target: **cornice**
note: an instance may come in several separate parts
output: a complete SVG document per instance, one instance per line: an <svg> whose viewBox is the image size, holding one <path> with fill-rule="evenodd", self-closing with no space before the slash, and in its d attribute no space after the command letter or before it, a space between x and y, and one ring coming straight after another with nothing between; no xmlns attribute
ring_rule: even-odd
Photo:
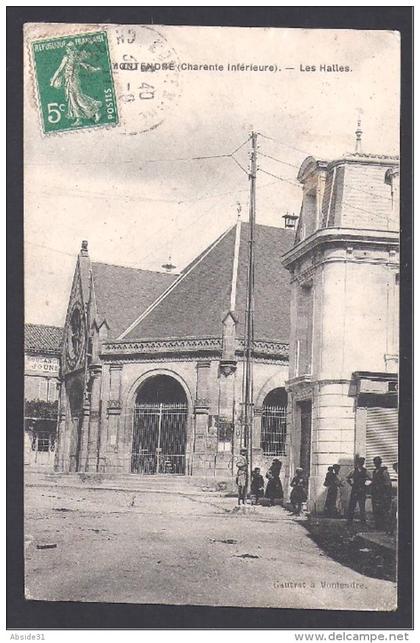
<svg viewBox="0 0 420 643"><path fill-rule="evenodd" d="M103 342L101 356L116 355L139 354L174 353L198 351L220 352L222 348L222 338L211 337L205 338L166 338L154 340L149 339L132 341Z"/></svg>
<svg viewBox="0 0 420 643"><path fill-rule="evenodd" d="M268 340L258 339L253 341L253 352L254 356L264 355L273 356L278 356L282 358L288 359L289 353L289 345L290 344L273 340ZM237 342L237 347L236 349L238 353L243 354L244 348L244 340L240 339Z"/></svg>
<svg viewBox="0 0 420 643"><path fill-rule="evenodd" d="M400 164L399 156L380 155L363 153L354 153L343 156L342 158L332 160L328 164L327 170L329 171L335 166L347 164L381 165L379 166L394 168L398 168Z"/></svg>
<svg viewBox="0 0 420 643"><path fill-rule="evenodd" d="M389 247L390 245L399 247L399 232L395 231L342 228L331 228L319 229L311 235L297 244L282 256L282 263L287 268L297 260L323 245L342 245L353 244Z"/></svg>
<svg viewBox="0 0 420 643"><path fill-rule="evenodd" d="M184 354L195 355L204 353L209 354L216 354L217 357L221 357L222 345L222 338L212 337L202 338L165 338L157 340L122 341L110 342L104 342L102 346L101 359L106 360L115 357L121 357L132 360L139 356L156 356L169 355L179 356ZM277 356L283 359L288 359L288 344L281 342L269 340L255 340L253 350L255 357L262 356ZM244 343L243 339L236 339L236 354L241 355L244 350Z"/></svg>
<svg viewBox="0 0 420 643"><path fill-rule="evenodd" d="M57 350L53 349L40 350L32 349L25 349L24 353L29 356L44 357L56 357L59 361L61 357L61 349Z"/></svg>

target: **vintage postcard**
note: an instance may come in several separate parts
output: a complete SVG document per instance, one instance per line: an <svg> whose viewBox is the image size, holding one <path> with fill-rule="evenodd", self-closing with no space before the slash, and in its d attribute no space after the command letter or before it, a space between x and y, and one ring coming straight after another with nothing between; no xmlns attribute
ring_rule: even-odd
<svg viewBox="0 0 420 643"><path fill-rule="evenodd" d="M44 23L27 23L24 30L25 204L25 405L24 434L26 596L27 600L342 610L393 612L397 607L399 298L399 227L400 34L396 31Z"/></svg>

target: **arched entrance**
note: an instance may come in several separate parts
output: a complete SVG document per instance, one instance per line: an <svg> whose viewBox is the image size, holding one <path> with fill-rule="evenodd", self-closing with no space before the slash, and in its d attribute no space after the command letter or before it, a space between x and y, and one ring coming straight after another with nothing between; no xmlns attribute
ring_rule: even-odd
<svg viewBox="0 0 420 643"><path fill-rule="evenodd" d="M134 411L132 453L131 469L132 473L150 474L184 474L187 431L188 406L186 394L181 384L174 378L167 375L155 375L147 379L140 387L136 397Z"/></svg>
<svg viewBox="0 0 420 643"><path fill-rule="evenodd" d="M274 389L268 393L264 399L262 409L261 442L261 447L264 455L269 456L282 456L286 455L286 432L287 410L287 393L284 387L280 387Z"/></svg>

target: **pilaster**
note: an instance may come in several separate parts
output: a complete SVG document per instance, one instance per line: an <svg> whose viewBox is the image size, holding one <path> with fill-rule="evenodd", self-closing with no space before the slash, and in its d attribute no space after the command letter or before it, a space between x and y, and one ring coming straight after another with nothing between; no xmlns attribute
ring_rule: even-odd
<svg viewBox="0 0 420 643"><path fill-rule="evenodd" d="M207 451L207 444L209 417L209 379L211 362L206 360L204 361L198 361L196 366L197 374L196 399L194 405L194 430L193 453L193 468L206 468L207 463L204 457Z"/></svg>
<svg viewBox="0 0 420 643"><path fill-rule="evenodd" d="M60 389L60 398L58 418L57 429L57 442L54 466L55 471L67 472L69 469L69 456L67 446L69 442L66 438L67 430L67 423L68 403L66 389L64 381L62 381Z"/></svg>
<svg viewBox="0 0 420 643"><path fill-rule="evenodd" d="M119 440L120 436L121 408L122 410L121 397L121 379L123 364L111 364L109 367L108 389L104 397L107 401L103 413L101 428L99 462L99 468L105 468L108 462L113 466L119 466L117 454L120 448Z"/></svg>
<svg viewBox="0 0 420 643"><path fill-rule="evenodd" d="M86 471L87 464L88 450L89 429L90 417L90 401L88 395L85 395L82 410L81 429L79 450L78 465L78 471Z"/></svg>
<svg viewBox="0 0 420 643"><path fill-rule="evenodd" d="M263 411L262 407L255 407L254 410L253 436L252 442L253 452L253 456L258 459L263 455L261 444L262 421L262 417Z"/></svg>
<svg viewBox="0 0 420 643"><path fill-rule="evenodd" d="M89 433L87 455L87 460L86 471L92 472L96 472L98 468L98 457L100 417L100 404L101 384L102 364L90 364L89 369L91 380L91 397L90 410Z"/></svg>

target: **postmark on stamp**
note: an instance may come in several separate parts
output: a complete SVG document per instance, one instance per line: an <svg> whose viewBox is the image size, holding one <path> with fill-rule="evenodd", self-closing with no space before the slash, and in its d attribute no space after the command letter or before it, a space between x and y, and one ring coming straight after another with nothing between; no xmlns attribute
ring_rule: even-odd
<svg viewBox="0 0 420 643"><path fill-rule="evenodd" d="M43 130L45 134L64 131L116 125L119 121L118 110L110 60L107 33L104 31L92 32L33 41L31 45L38 98L38 102Z"/></svg>

